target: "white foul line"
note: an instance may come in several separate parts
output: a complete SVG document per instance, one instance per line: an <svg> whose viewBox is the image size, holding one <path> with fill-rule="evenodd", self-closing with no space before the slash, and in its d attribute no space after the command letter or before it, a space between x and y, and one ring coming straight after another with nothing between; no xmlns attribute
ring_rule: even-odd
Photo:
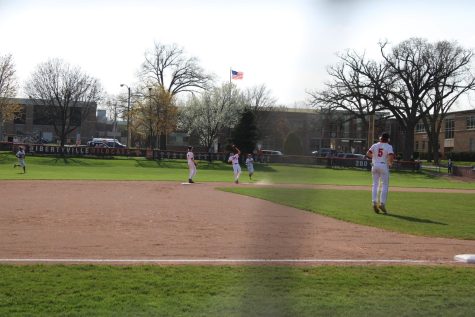
<svg viewBox="0 0 475 317"><path fill-rule="evenodd" d="M278 263L333 263L388 263L411 264L447 263L452 261L417 260L411 259L206 259L125 259L80 259L74 258L64 259L58 258L54 259L48 258L0 258L0 263L7 263L11 262L18 263L153 263L157 264L164 263L188 264L197 263Z"/></svg>

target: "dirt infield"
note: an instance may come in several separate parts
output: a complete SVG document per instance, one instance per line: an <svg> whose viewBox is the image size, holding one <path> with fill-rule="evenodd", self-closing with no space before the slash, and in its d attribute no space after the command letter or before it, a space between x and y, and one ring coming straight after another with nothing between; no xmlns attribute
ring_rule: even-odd
<svg viewBox="0 0 475 317"><path fill-rule="evenodd" d="M184 184L173 182L120 181L2 181L0 188L1 203L0 208L0 262L52 260L62 262L72 261L143 260L161 260L179 264L181 260L207 261L258 260L310 259L334 262L342 260L367 261L425 261L432 264L453 262L454 254L475 253L475 241L411 236L344 222L253 198L222 192L214 189L218 185L237 186L229 184Z"/></svg>

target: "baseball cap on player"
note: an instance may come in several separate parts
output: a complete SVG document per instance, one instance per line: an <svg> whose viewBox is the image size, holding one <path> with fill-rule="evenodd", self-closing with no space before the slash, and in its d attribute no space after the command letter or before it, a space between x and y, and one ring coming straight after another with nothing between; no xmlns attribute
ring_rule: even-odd
<svg viewBox="0 0 475 317"><path fill-rule="evenodd" d="M390 137L388 133L387 132L383 132L381 135L381 140L386 142L388 141Z"/></svg>

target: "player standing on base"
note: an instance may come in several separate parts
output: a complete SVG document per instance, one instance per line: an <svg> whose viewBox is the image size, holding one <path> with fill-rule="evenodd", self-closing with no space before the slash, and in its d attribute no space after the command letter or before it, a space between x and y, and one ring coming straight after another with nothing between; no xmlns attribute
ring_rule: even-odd
<svg viewBox="0 0 475 317"><path fill-rule="evenodd" d="M393 147L389 143L389 133L382 133L380 137L380 142L373 144L368 151L366 155L372 159L372 203L374 212L379 213L379 209L385 214L387 214L386 206L389 184L389 169L392 165L394 157ZM378 204L378 190L380 182L382 183L382 187L379 199L379 207Z"/></svg>
<svg viewBox="0 0 475 317"><path fill-rule="evenodd" d="M241 152L240 151L235 145L232 145L233 152L234 154L229 157L228 162L232 162L234 175L234 181L237 185L239 183L239 179L241 171L241 168L239 164L239 156Z"/></svg>
<svg viewBox="0 0 475 317"><path fill-rule="evenodd" d="M18 164L14 164L14 168L18 166L22 167L23 168L23 172L26 173L26 169L25 158L26 154L23 147L21 146L20 146L18 151L16 154L16 156L18 160Z"/></svg>
<svg viewBox="0 0 475 317"><path fill-rule="evenodd" d="M189 170L189 177L188 182L190 183L194 183L193 178L196 174L196 166L197 164L194 159L194 155L192 151L194 147L190 146L189 145L187 155L187 159Z"/></svg>

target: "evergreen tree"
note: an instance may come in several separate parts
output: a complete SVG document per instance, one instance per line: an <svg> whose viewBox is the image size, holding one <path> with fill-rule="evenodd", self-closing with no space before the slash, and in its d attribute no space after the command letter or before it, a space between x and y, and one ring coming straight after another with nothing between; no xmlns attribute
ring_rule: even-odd
<svg viewBox="0 0 475 317"><path fill-rule="evenodd" d="M250 109L246 109L241 115L239 123L236 126L233 132L232 137L232 143L236 145L241 151L243 155L249 153L253 153L256 146L258 133L256 124L255 115Z"/></svg>

